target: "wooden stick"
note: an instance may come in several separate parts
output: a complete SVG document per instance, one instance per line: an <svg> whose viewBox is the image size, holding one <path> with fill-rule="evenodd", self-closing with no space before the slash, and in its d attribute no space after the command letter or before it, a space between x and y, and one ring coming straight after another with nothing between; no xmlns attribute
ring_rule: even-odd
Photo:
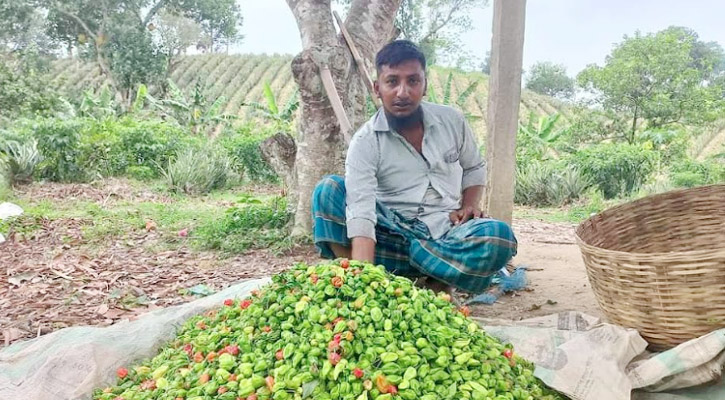
<svg viewBox="0 0 725 400"><path fill-rule="evenodd" d="M378 109L380 106L380 102L374 91L373 81L364 64L361 56L343 22L337 11L334 11L333 14L338 24L349 49L351 52L369 92L373 102Z"/></svg>
<svg viewBox="0 0 725 400"><path fill-rule="evenodd" d="M328 67L325 65L320 68L320 72L323 85L340 125L340 128L346 143L348 146L352 138L352 126L348 119L333 80L331 72Z"/></svg>

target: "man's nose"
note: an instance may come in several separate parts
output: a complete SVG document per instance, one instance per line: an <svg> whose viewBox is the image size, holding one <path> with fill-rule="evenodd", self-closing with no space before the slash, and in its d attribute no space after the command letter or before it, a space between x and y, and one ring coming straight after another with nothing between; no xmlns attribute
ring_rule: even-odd
<svg viewBox="0 0 725 400"><path fill-rule="evenodd" d="M396 93L398 98L407 98L409 95L409 90L408 85L404 84L399 85L397 89L397 93Z"/></svg>

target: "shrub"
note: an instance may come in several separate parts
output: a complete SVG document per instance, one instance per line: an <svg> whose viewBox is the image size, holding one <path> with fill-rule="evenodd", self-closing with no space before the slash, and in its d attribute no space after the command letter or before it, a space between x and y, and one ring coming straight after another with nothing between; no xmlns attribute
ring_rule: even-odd
<svg viewBox="0 0 725 400"><path fill-rule="evenodd" d="M536 206L560 206L578 200L590 185L589 181L573 168L562 168L552 162L533 162L518 168L516 180L515 202L518 204Z"/></svg>
<svg viewBox="0 0 725 400"><path fill-rule="evenodd" d="M3 157L0 157L0 203L6 199L10 198L12 191L11 185L9 177L9 168L6 162Z"/></svg>
<svg viewBox="0 0 725 400"><path fill-rule="evenodd" d="M689 159L678 162L670 168L670 178L674 187L692 187L725 182L725 165L714 161L698 161Z"/></svg>
<svg viewBox="0 0 725 400"><path fill-rule="evenodd" d="M0 154L4 154L6 161L6 175L11 183L31 183L33 175L38 164L42 161L42 157L39 152L37 146L37 141L34 139L23 142L15 141L8 141L0 142Z"/></svg>
<svg viewBox="0 0 725 400"><path fill-rule="evenodd" d="M635 145L624 143L600 143L581 150L572 156L571 161L574 166L580 170L582 174L601 190L605 198L613 198L624 195L628 195L635 191L651 177L658 159L657 153L651 150L647 150Z"/></svg>
<svg viewBox="0 0 725 400"><path fill-rule="evenodd" d="M227 131L221 139L222 144L234 161L234 167L235 171L249 180L259 182L277 182L278 178L275 172L262 156L260 144L274 133L272 131L260 130L253 125L248 124L239 129Z"/></svg>
<svg viewBox="0 0 725 400"><path fill-rule="evenodd" d="M286 198L276 197L266 202L248 197L244 197L238 201L239 205L228 209L223 217L216 220L208 221L197 229L195 235L199 245L205 249L214 249L232 253L242 252L250 248L274 247L282 245L288 238L286 228L292 217L292 213L288 211Z"/></svg>
<svg viewBox="0 0 725 400"><path fill-rule="evenodd" d="M36 127L34 133L44 160L41 164L41 176L52 181L63 182L77 182L87 180L89 176L80 163L81 157L80 145L81 141L81 133L84 127L84 121L79 119L69 120L60 120L50 119L41 121Z"/></svg>
<svg viewBox="0 0 725 400"><path fill-rule="evenodd" d="M226 183L231 171L231 160L223 150L213 145L208 145L200 148L188 148L181 151L176 158L168 162L168 166L162 172L171 190L191 194L207 193L215 189L223 187Z"/></svg>

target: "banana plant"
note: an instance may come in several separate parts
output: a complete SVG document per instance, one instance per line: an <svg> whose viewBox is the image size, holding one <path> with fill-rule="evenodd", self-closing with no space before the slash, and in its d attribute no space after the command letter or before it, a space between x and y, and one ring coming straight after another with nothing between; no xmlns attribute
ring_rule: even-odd
<svg viewBox="0 0 725 400"><path fill-rule="evenodd" d="M538 118L532 111L529 116L528 124L524 125L519 120L519 135L523 140L526 146L541 159L550 158L558 158L558 153L556 149L559 139L569 131L569 128L556 129L556 124L560 117L559 112L551 115L538 116Z"/></svg>
<svg viewBox="0 0 725 400"><path fill-rule="evenodd" d="M290 133L292 129L292 124L294 119L295 113L299 106L299 101L298 90L295 91L281 109L278 101L269 82L265 81L263 85L263 92L266 104L262 104L258 102L253 102L243 103L242 106L251 107L255 114L266 120L271 121L276 124L277 128L285 132Z"/></svg>
<svg viewBox="0 0 725 400"><path fill-rule="evenodd" d="M222 124L225 124L238 118L232 115L222 113L221 108L226 102L226 98L222 96L210 103L203 94L203 89L201 84L198 80L190 97L173 82L169 79L169 97L162 99L156 99L150 95L146 90L140 90L134 105L139 101L140 96L165 116L175 119L180 125L189 127L193 133L206 132Z"/></svg>
<svg viewBox="0 0 725 400"><path fill-rule="evenodd" d="M452 91L453 73L451 72L448 76L443 89L443 96L442 100L439 100L438 95L433 85L428 85L427 92L428 101L439 104L446 105L454 105L464 112L466 118L470 121L480 120L483 117L471 114L473 113L465 111L465 104L468 99L475 91L480 81L476 80L470 82L464 90L460 92L454 104L451 102L452 96Z"/></svg>

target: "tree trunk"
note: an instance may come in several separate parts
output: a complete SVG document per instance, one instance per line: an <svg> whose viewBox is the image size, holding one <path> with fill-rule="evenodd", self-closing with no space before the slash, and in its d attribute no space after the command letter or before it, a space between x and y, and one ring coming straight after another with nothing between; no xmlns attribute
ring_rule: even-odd
<svg viewBox="0 0 725 400"><path fill-rule="evenodd" d="M343 38L337 34L333 21L331 9L331 0L286 0L296 19L302 40L303 51L295 57L292 63L292 72L299 89L302 108L298 126L297 149L295 162L297 203L293 235L304 235L310 232L312 224L311 211L311 196L315 186L324 175L333 173L342 174L344 169L344 144L337 119L323 87L319 72L321 65L329 67L338 92L352 126L356 129L364 122L366 89ZM401 0L353 0L345 25L366 63L371 66L375 54L389 39L395 16Z"/></svg>

